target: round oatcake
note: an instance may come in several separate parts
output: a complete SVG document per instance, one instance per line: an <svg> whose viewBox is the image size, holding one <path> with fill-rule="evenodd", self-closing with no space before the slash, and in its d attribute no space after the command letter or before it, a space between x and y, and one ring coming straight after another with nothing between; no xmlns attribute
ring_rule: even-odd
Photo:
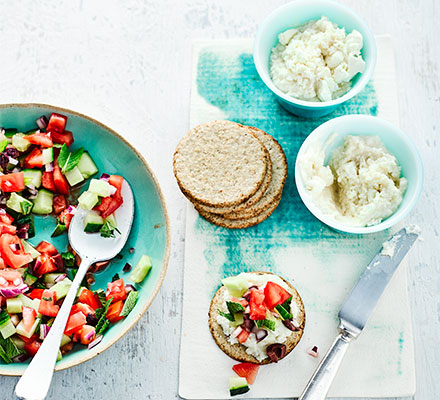
<svg viewBox="0 0 440 400"><path fill-rule="evenodd" d="M230 357L241 362L248 362L261 365L273 362L268 357L260 361L246 352L246 347L239 343L231 344L224 333L222 328L218 322L217 322L218 310L222 308L224 292L227 290L225 286L221 286L212 299L208 315L208 323L210 331L216 343L222 351ZM293 297L292 301L295 302L299 310L299 316L297 320L299 326L298 331L293 332L293 335L289 337L285 343L286 347L286 356L296 347L302 336L305 325L305 314L304 305L299 294L293 286L287 281L284 278L280 277L289 287ZM268 274L273 274L269 272L258 271L253 273L261 275Z"/></svg>
<svg viewBox="0 0 440 400"><path fill-rule="evenodd" d="M229 121L212 121L193 128L179 143L173 157L173 167L176 178L181 190L191 201L214 207L222 207L235 205L244 202L257 192L265 177L268 163L268 154L262 144L254 133L239 124Z"/></svg>
<svg viewBox="0 0 440 400"><path fill-rule="evenodd" d="M281 198L281 195L271 206L260 214L250 218L244 219L238 219L234 220L223 217L225 216L205 212L205 211L196 207L196 209L200 214L204 218L208 221L216 225L227 228L232 229L242 229L250 227L256 225L260 223L266 219L271 215L278 205Z"/></svg>
<svg viewBox="0 0 440 400"><path fill-rule="evenodd" d="M255 133L260 140L265 146L269 152L272 164L272 179L266 191L260 200L253 205L244 209L236 209L229 213L222 214L222 216L228 219L233 220L248 219L260 214L269 209L274 203L279 201L286 181L288 169L286 156L281 146L272 136L257 128L249 127L250 130Z"/></svg>

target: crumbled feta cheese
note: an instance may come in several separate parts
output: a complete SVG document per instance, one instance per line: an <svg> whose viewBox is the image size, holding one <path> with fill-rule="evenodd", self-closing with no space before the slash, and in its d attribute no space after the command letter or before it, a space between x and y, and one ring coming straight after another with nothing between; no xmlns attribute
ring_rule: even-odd
<svg viewBox="0 0 440 400"><path fill-rule="evenodd" d="M290 29L278 35L279 43L272 49L270 70L272 79L276 87L285 93L296 98L309 101L328 101L341 96L349 90L351 86L350 80L358 73L363 72L365 64L360 53L363 46L363 37L356 29L347 35L344 28L340 28L324 16L319 20L309 22L296 29Z"/></svg>

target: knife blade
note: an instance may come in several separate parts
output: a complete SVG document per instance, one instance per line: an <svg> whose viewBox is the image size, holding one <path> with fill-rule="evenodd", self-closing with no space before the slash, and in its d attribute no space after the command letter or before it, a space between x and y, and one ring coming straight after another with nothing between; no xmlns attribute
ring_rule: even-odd
<svg viewBox="0 0 440 400"><path fill-rule="evenodd" d="M400 230L384 243L380 251L370 262L357 283L351 291L342 306L338 314L340 321L338 336L320 363L298 400L324 400L328 392L345 354L352 340L356 339L365 326L382 294L400 263L420 234L414 228L408 227Z"/></svg>
<svg viewBox="0 0 440 400"><path fill-rule="evenodd" d="M384 243L381 250L371 261L361 276L358 282L351 291L342 306L338 314L341 322L341 327L349 331L356 338L365 326L375 307L378 301L400 263L418 237L418 233L403 228Z"/></svg>

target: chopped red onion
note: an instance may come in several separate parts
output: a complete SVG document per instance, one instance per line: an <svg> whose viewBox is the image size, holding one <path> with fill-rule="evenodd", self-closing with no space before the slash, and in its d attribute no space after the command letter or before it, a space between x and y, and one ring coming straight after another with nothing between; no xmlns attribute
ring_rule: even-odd
<svg viewBox="0 0 440 400"><path fill-rule="evenodd" d="M38 270L42 265L42 261L41 263L40 257L38 257L35 262L35 264L33 268L34 271L38 271Z"/></svg>
<svg viewBox="0 0 440 400"><path fill-rule="evenodd" d="M123 268L124 273L125 272L129 272L132 268L131 264L127 263L126 263Z"/></svg>
<svg viewBox="0 0 440 400"><path fill-rule="evenodd" d="M23 282L21 278L18 278L14 280L13 283L15 286L19 286Z"/></svg>
<svg viewBox="0 0 440 400"><path fill-rule="evenodd" d="M36 123L39 129L44 129L46 128L48 124L48 120L47 120L46 116L42 115L44 116L42 116L36 120Z"/></svg>
<svg viewBox="0 0 440 400"><path fill-rule="evenodd" d="M20 354L12 358L12 361L16 363L21 363L26 361L29 357L27 353L22 353L24 354Z"/></svg>
<svg viewBox="0 0 440 400"><path fill-rule="evenodd" d="M135 287L133 285L129 284L125 285L125 290L126 294L127 294L132 291L136 291Z"/></svg>
<svg viewBox="0 0 440 400"><path fill-rule="evenodd" d="M257 328L253 330L254 335L255 334L257 342L259 342L263 340L268 334L268 333L265 329L261 329Z"/></svg>
<svg viewBox="0 0 440 400"><path fill-rule="evenodd" d="M4 209L0 209L0 213L1 215L5 215L6 214L6 210Z"/></svg>
<svg viewBox="0 0 440 400"><path fill-rule="evenodd" d="M103 337L104 336L100 335L96 337L95 340L94 340L88 345L88 349L90 350L100 343L102 341Z"/></svg>
<svg viewBox="0 0 440 400"><path fill-rule="evenodd" d="M307 354L308 354L313 357L316 358L318 358L319 354L318 351L318 347L316 346L314 346L312 347L307 350Z"/></svg>
<svg viewBox="0 0 440 400"><path fill-rule="evenodd" d="M50 330L50 326L46 324L41 324L40 327L40 339L43 340L46 338Z"/></svg>
<svg viewBox="0 0 440 400"><path fill-rule="evenodd" d="M45 164L45 171L48 172L53 172L54 170L54 164L52 161L51 163Z"/></svg>
<svg viewBox="0 0 440 400"><path fill-rule="evenodd" d="M64 264L62 258L62 256L58 253L51 257L51 258L53 262L54 262L57 267L57 270L61 272L65 270ZM66 277L62 278L59 279L62 280Z"/></svg>
<svg viewBox="0 0 440 400"><path fill-rule="evenodd" d="M135 248L131 247L129 250L129 254L133 254L135 250Z"/></svg>
<svg viewBox="0 0 440 400"><path fill-rule="evenodd" d="M246 306L245 311L245 313L249 314L250 312L250 306L248 306L250 305Z"/></svg>
<svg viewBox="0 0 440 400"><path fill-rule="evenodd" d="M75 214L75 213L77 210L78 209L74 206L70 205L67 208L67 213L71 214Z"/></svg>
<svg viewBox="0 0 440 400"><path fill-rule="evenodd" d="M67 277L67 274L63 273L65 274L62 274L58 276L54 279L54 282L57 283L63 280ZM61 256L60 257L61 259Z"/></svg>
<svg viewBox="0 0 440 400"><path fill-rule="evenodd" d="M9 158L9 163L13 165L17 165L19 162L17 159L10 157Z"/></svg>
<svg viewBox="0 0 440 400"><path fill-rule="evenodd" d="M106 173L103 173L100 178L100 179L105 181L108 182L110 178L110 175Z"/></svg>
<svg viewBox="0 0 440 400"><path fill-rule="evenodd" d="M29 235L28 234L29 229L30 227L29 223L24 223L26 224L20 225L17 229L17 233L16 231L17 236L21 239L27 239Z"/></svg>
<svg viewBox="0 0 440 400"><path fill-rule="evenodd" d="M232 333L231 336L233 338L235 338L244 330L240 327L242 326L238 326Z"/></svg>
<svg viewBox="0 0 440 400"><path fill-rule="evenodd" d="M15 252L20 250L20 245L17 243L13 243L15 244L10 244L9 246L12 251Z"/></svg>
<svg viewBox="0 0 440 400"><path fill-rule="evenodd" d="M27 285L23 283L21 285L13 288L9 287L10 288L0 288L0 295L6 298L10 298L15 297L25 292L29 289Z"/></svg>
<svg viewBox="0 0 440 400"><path fill-rule="evenodd" d="M88 340L92 339L95 334L95 329L92 330L88 333L87 334L85 337L86 340Z"/></svg>
<svg viewBox="0 0 440 400"><path fill-rule="evenodd" d="M11 321L16 327L20 322L20 320L17 314L13 314L11 315L10 316Z"/></svg>
<svg viewBox="0 0 440 400"><path fill-rule="evenodd" d="M0 285L6 285L8 284L7 280L3 277L0 276Z"/></svg>

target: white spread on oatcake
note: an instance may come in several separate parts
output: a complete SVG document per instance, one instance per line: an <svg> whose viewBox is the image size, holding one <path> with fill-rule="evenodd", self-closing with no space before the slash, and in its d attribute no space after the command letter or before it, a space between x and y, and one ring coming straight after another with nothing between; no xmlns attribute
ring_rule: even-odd
<svg viewBox="0 0 440 400"><path fill-rule="evenodd" d="M257 342L255 334L251 333L246 341L242 345L246 347L246 353L255 357L258 361L262 361L268 357L266 351L267 346L271 344L278 343L282 344L286 342L288 338L294 334L294 332L285 327L280 319L276 319L276 326L274 331L267 330L267 336L259 342ZM270 281L278 284L291 293L291 288L278 276L271 274L258 275L250 273L241 273L239 276L247 280L249 287L258 285L259 289L264 289L266 283ZM238 343L238 339L230 336L236 328L232 326L229 320L218 314L216 320L222 328L224 333L227 337L229 343L234 344ZM297 321L300 311L295 301L292 300L290 312L293 316L293 324L298 326ZM232 296L227 289L224 292L224 300L222 303L222 311L227 312L226 301L232 301Z"/></svg>

